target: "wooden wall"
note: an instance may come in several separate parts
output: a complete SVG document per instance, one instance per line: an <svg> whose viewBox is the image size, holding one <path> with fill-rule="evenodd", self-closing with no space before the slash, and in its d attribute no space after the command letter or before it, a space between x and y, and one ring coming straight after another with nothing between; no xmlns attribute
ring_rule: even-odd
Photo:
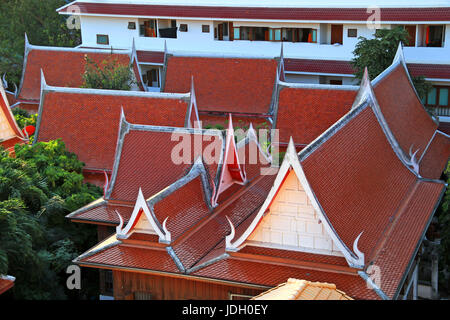
<svg viewBox="0 0 450 320"><path fill-rule="evenodd" d="M152 300L226 300L230 299L230 294L244 295L253 297L267 290L262 289L244 288L214 283L155 275L150 275L146 274L120 271L113 271L114 287L114 298L117 300L134 299L136 292L138 296L150 296Z"/></svg>

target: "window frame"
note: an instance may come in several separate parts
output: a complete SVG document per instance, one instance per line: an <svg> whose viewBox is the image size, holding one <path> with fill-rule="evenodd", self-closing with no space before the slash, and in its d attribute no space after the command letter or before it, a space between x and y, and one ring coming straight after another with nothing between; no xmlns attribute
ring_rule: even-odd
<svg viewBox="0 0 450 320"><path fill-rule="evenodd" d="M188 24L180 24L179 31L182 32L188 32Z"/></svg>
<svg viewBox="0 0 450 320"><path fill-rule="evenodd" d="M204 25L202 25L202 33L210 33L210 25L208 24ZM208 29L207 30L207 31L204 30Z"/></svg>
<svg viewBox="0 0 450 320"><path fill-rule="evenodd" d="M105 34L96 34L96 43L100 45L109 45L110 43L109 39L109 35ZM99 37L106 37L106 43L103 43L99 42Z"/></svg>
<svg viewBox="0 0 450 320"><path fill-rule="evenodd" d="M436 108L450 108L450 86L442 86L436 85L438 86L433 86L433 89L436 89L436 103L434 104L429 104L428 101L428 93L426 96L424 105L427 107ZM441 105L439 104L440 98L440 93L441 89L446 89L448 90L447 105Z"/></svg>

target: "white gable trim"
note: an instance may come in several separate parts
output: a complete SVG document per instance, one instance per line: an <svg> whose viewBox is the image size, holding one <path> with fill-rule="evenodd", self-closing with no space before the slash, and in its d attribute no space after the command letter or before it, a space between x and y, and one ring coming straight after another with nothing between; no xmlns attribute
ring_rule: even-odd
<svg viewBox="0 0 450 320"><path fill-rule="evenodd" d="M130 236L133 229L138 222L137 219L141 217L140 211L142 210L152 227L156 234L159 236L160 242L170 242L171 238L170 232L163 228L163 230L159 227L150 211L142 192L142 189L140 188L134 209L130 219L127 225L123 230L120 224L116 231L118 239L126 239Z"/></svg>
<svg viewBox="0 0 450 320"><path fill-rule="evenodd" d="M258 224L274 199L286 176L291 168L293 169L318 215L323 224L325 229L335 244L342 253L351 267L360 268L364 268L364 255L357 248L358 236L354 244L355 254L345 245L331 225L326 215L315 196L308 182L297 155L293 140L291 139L286 154L272 188L263 205L249 227L236 241L232 241L230 234L226 239L227 245L227 250L232 251L238 251L245 241L256 228Z"/></svg>

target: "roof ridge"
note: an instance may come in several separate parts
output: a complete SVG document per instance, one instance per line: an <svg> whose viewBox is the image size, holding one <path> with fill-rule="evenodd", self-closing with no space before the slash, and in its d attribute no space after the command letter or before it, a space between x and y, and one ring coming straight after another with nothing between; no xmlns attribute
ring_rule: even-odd
<svg viewBox="0 0 450 320"><path fill-rule="evenodd" d="M190 92L186 93L178 93L156 92L145 91L121 90L106 89L86 88L64 87L53 86L46 84L41 90L48 92L67 93L71 93L91 95L101 95L124 96L133 96L145 98L156 98L179 99L187 99L191 96Z"/></svg>

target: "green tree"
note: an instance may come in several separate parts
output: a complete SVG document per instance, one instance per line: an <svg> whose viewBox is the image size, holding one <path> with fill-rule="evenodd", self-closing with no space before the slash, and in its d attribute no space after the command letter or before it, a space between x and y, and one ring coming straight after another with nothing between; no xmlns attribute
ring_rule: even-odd
<svg viewBox="0 0 450 320"><path fill-rule="evenodd" d="M450 190L448 187L440 206L437 211L437 215L439 223L439 231L441 239L440 252L440 264L439 262L440 270L439 285L444 289L450 294L450 270L448 269L450 265L450 215L449 211L450 203ZM449 162L446 169L445 173L447 184L450 184L450 162Z"/></svg>
<svg viewBox="0 0 450 320"><path fill-rule="evenodd" d="M120 64L117 59L107 59L102 61L100 66L85 54L86 65L85 66L85 70L83 77L84 82L82 87L87 88L122 90L131 90L131 86L136 82L133 79L132 65Z"/></svg>
<svg viewBox="0 0 450 320"><path fill-rule="evenodd" d="M52 299L79 298L83 296L92 296L98 289L87 286L83 287L81 292L69 292L65 286L67 276L64 271L74 258L96 243L96 227L81 226L65 219L65 215L98 198L103 194L101 188L83 183L81 172L83 165L74 154L68 152L61 139L45 143L41 142L33 145L15 145L15 158L10 157L6 151L0 149L0 274L10 274L16 276L16 283L12 291L15 299ZM95 285L97 277L91 275L91 283Z"/></svg>
<svg viewBox="0 0 450 320"><path fill-rule="evenodd" d="M73 47L79 44L81 39L80 31L76 29L69 29L66 22L67 16L59 15L56 11L56 9L68 3L64 0L2 0L0 3L0 74L8 73L7 79L10 84L14 83L18 84L20 81L22 70L24 47L24 35L27 34L31 43L38 45L60 46Z"/></svg>
<svg viewBox="0 0 450 320"><path fill-rule="evenodd" d="M405 43L409 43L409 34L403 27L397 27L393 29L380 29L376 30L374 39L368 39L364 37L359 37L359 41L353 51L354 57L351 62L355 70L355 77L361 81L366 66L368 69L369 77L371 80L377 77L382 72L391 65L394 58L400 42ZM415 88L421 98L424 98L428 92L432 87L430 83L426 82L423 76L413 77L412 78Z"/></svg>

